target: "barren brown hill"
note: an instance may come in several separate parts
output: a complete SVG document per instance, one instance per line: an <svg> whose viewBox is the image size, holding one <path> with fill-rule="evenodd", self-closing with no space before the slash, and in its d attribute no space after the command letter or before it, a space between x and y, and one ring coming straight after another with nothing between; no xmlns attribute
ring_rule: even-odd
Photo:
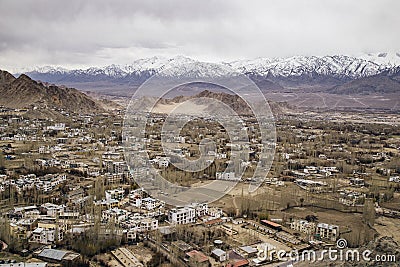
<svg viewBox="0 0 400 267"><path fill-rule="evenodd" d="M158 104L170 105L183 102L190 99L200 99L195 102L200 105L208 106L208 110L213 109L212 105L209 105L209 101L205 100L201 100L201 98L210 98L215 99L224 103L233 109L237 114L242 115L252 115L253 113L248 105L240 96L223 92L214 92L209 90L205 90L193 96L177 96L171 99L167 99L163 98L158 100ZM292 107L285 102L281 102L267 101L270 107L272 112L275 116L289 112L296 112L297 108ZM256 107L264 103L260 99L261 103L254 103Z"/></svg>
<svg viewBox="0 0 400 267"><path fill-rule="evenodd" d="M85 114L89 113L104 112L104 109L94 100L85 94L73 88L66 88L53 85L46 85L40 82L36 82L26 75L23 74L16 78L6 71L0 71L0 105L10 108L27 108L36 114L42 112L46 115L50 109L52 114L57 110L63 110L67 112L80 113Z"/></svg>

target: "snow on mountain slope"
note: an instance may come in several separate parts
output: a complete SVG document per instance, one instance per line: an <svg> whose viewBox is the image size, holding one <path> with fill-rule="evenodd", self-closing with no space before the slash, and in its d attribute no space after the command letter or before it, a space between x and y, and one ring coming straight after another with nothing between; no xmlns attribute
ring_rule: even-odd
<svg viewBox="0 0 400 267"><path fill-rule="evenodd" d="M166 68L170 68L177 67L187 64L195 63L196 61L187 57L182 56L178 56L171 58L162 57L158 56L154 56L154 57L142 59L135 60L132 64L126 65L122 67L127 73L138 73L150 70L158 72Z"/></svg>
<svg viewBox="0 0 400 267"><path fill-rule="evenodd" d="M363 77L377 74L390 67L386 65L381 65L374 62L352 57L340 55L334 56L326 56L322 57L310 56L296 56L288 58L266 59L260 59L239 61L235 61L227 64L239 71L245 73L253 73L261 75L268 75L288 77L292 76L309 75L314 73L324 75L345 76L353 78Z"/></svg>
<svg viewBox="0 0 400 267"><path fill-rule="evenodd" d="M28 71L24 71L24 72L28 72L35 71L42 73L57 74L65 74L69 72L69 70L65 68L60 67L44 66L45 67L41 67L34 69L32 69Z"/></svg>
<svg viewBox="0 0 400 267"><path fill-rule="evenodd" d="M400 66L400 52L394 53L389 53L386 52L382 53L372 53L364 54L357 57L359 58L373 62L378 64L392 66L392 67L396 66Z"/></svg>
<svg viewBox="0 0 400 267"><path fill-rule="evenodd" d="M167 76L179 76L183 75L193 77L217 77L233 75L232 69L226 65L196 61L190 58L181 56L171 58L161 57L154 57L136 60L131 64L122 66L113 64L103 68L93 67L86 69L68 70L60 68L47 66L34 69L23 73L32 74L63 74L77 76L87 75L90 76L106 76L112 78L123 78L132 74L136 75L160 73L161 72Z"/></svg>
<svg viewBox="0 0 400 267"><path fill-rule="evenodd" d="M295 56L287 58L259 58L251 60L242 60L230 62L224 62L217 64L197 61L187 57L181 56L170 58L156 56L149 58L135 60L131 64L122 66L113 64L102 68L96 67L92 67L87 69L69 70L57 67L41 67L25 73L48 74L82 76L82 75L95 76L103 76L111 78L122 78L132 75L152 74L164 71L164 75L173 76L187 75L195 77L217 77L231 75L235 72L247 74L254 74L262 76L271 75L275 77L285 77L307 75L311 76L315 74L326 75L337 77L347 77L352 79L371 76L400 65L400 54L396 54L379 53L377 54L369 54L358 57L352 57L343 55L325 56L321 57L313 56Z"/></svg>

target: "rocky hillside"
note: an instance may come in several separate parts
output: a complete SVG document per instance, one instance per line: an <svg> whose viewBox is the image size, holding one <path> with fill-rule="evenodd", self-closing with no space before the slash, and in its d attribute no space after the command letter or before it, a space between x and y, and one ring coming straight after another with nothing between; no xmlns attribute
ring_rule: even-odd
<svg viewBox="0 0 400 267"><path fill-rule="evenodd" d="M49 113L47 112L54 113L62 111L73 113L79 113L83 114L100 112L104 112L104 110L99 103L85 94L75 89L46 84L32 80L31 78L24 74L21 75L17 78L5 71L0 71L0 105L10 108L26 108L35 113Z"/></svg>

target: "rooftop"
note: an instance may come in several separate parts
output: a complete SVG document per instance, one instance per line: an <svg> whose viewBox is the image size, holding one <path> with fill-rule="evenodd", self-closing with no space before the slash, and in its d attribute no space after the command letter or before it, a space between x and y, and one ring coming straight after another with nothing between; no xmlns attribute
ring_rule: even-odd
<svg viewBox="0 0 400 267"><path fill-rule="evenodd" d="M227 253L221 249L217 249L219 248L212 250L212 254L213 254L219 257Z"/></svg>
<svg viewBox="0 0 400 267"><path fill-rule="evenodd" d="M248 246L243 246L239 248L248 254L256 253L258 250L255 248Z"/></svg>
<svg viewBox="0 0 400 267"><path fill-rule="evenodd" d="M190 257L191 258L195 259L195 261L199 263L203 262L208 261L208 257L201 252L196 250L192 250L192 251L186 253L186 255Z"/></svg>
<svg viewBox="0 0 400 267"><path fill-rule="evenodd" d="M52 249L45 248L37 255L40 257L41 257L54 260L60 261L66 256L68 252L67 251Z"/></svg>

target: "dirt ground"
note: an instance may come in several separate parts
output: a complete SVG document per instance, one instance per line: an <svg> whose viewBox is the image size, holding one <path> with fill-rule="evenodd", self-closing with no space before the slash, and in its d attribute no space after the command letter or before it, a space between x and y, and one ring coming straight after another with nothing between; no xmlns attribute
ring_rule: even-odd
<svg viewBox="0 0 400 267"><path fill-rule="evenodd" d="M385 202L380 204L382 207L396 210L400 210L400 193L395 193L393 199L392 198L389 202Z"/></svg>
<svg viewBox="0 0 400 267"><path fill-rule="evenodd" d="M322 222L337 225L342 228L350 228L352 229L357 228L362 220L362 214L354 213L345 213L337 211L311 207L299 207L293 208L285 211L295 215L301 218L303 218L308 215L312 214L317 216L319 222Z"/></svg>
<svg viewBox="0 0 400 267"><path fill-rule="evenodd" d="M397 243L400 243L400 227L399 220L397 219L384 217L380 217L376 219L374 227L380 235L392 237Z"/></svg>
<svg viewBox="0 0 400 267"><path fill-rule="evenodd" d="M250 184L244 183L238 183L229 193L219 200L214 202L213 204L227 211L231 208L237 210L241 207L242 199L249 199L255 201L254 205L257 205L252 207L260 206L268 210L278 210L286 207L289 202L291 206L296 205L300 205L300 199L303 198L306 203L309 198L306 191L301 189L296 185L287 181L284 186L266 185L259 187L256 191L249 193L248 189Z"/></svg>
<svg viewBox="0 0 400 267"><path fill-rule="evenodd" d="M0 254L0 259L3 260L14 260L18 262L24 261L24 258L16 254L9 253L4 251L1 251Z"/></svg>
<svg viewBox="0 0 400 267"><path fill-rule="evenodd" d="M126 247L135 255L135 257L142 262L146 263L150 261L154 253L148 248L145 247L141 244L137 245L134 245Z"/></svg>
<svg viewBox="0 0 400 267"><path fill-rule="evenodd" d="M108 266L115 267L119 267L124 266L118 262L112 255L111 253L104 253L106 254L101 254L96 256L96 257L98 260L98 261L106 263Z"/></svg>
<svg viewBox="0 0 400 267"><path fill-rule="evenodd" d="M133 245L125 247L132 252L139 261L146 263L150 261L154 253L148 248L145 247L141 244L137 245ZM107 263L108 266L113 267L118 267L123 266L123 265L119 263L111 253L106 253L97 256L98 260L102 260L103 262Z"/></svg>
<svg viewBox="0 0 400 267"><path fill-rule="evenodd" d="M370 227L364 222L363 215L360 213L349 213L326 209L309 207L295 208L291 208L285 212L286 217L294 215L299 218L304 218L308 215L314 215L318 218L318 222L331 224L339 226L340 232L340 237L345 238L348 242L350 246L356 247L364 244L374 239L378 234L375 229Z"/></svg>

